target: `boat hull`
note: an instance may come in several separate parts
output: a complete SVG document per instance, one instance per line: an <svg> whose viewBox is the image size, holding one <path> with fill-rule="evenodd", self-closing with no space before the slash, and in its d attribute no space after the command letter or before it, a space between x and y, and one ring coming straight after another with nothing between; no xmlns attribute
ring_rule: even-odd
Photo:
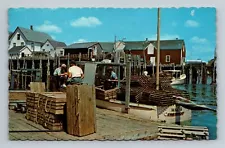
<svg viewBox="0 0 225 148"><path fill-rule="evenodd" d="M167 123L178 123L191 120L191 110L188 110L182 107L179 108L182 108L178 111L176 111L177 106L175 105L163 107L159 106L143 105L145 104L130 103L129 114L133 115L142 119L145 119L153 121L159 121ZM97 107L111 110L119 112L124 112L125 110L125 106L123 101L113 100L102 100L96 99L96 105Z"/></svg>
<svg viewBox="0 0 225 148"><path fill-rule="evenodd" d="M185 79L175 79L177 80L173 80L171 83L171 85L180 85L185 84Z"/></svg>

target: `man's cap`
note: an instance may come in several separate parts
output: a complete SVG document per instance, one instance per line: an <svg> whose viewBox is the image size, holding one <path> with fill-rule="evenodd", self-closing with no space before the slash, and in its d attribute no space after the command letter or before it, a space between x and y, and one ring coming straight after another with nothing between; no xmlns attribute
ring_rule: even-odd
<svg viewBox="0 0 225 148"><path fill-rule="evenodd" d="M64 64L60 65L63 67L66 67L66 65Z"/></svg>

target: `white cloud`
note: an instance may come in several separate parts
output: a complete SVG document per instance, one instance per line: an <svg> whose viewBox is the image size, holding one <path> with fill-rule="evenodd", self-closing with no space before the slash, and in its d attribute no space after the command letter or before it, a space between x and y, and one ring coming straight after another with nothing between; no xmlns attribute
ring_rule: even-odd
<svg viewBox="0 0 225 148"><path fill-rule="evenodd" d="M52 39L54 39L55 41L56 37L52 35L51 35Z"/></svg>
<svg viewBox="0 0 225 148"><path fill-rule="evenodd" d="M200 38L197 36L195 36L191 38L190 41L194 43L198 43L203 44L208 42L209 41L205 38Z"/></svg>
<svg viewBox="0 0 225 148"><path fill-rule="evenodd" d="M179 39L179 35L173 34L164 34L160 36L160 40L173 40L177 38ZM152 40L157 40L157 34L155 35L149 36L151 37L147 39Z"/></svg>
<svg viewBox="0 0 225 148"><path fill-rule="evenodd" d="M87 40L83 39L79 39L73 43L80 43L87 42Z"/></svg>
<svg viewBox="0 0 225 148"><path fill-rule="evenodd" d="M43 24L39 26L35 27L36 30L44 32L60 33L62 32L62 29L56 25L53 24L49 21L45 21L44 24Z"/></svg>
<svg viewBox="0 0 225 148"><path fill-rule="evenodd" d="M94 27L102 24L102 23L98 18L94 17L82 17L78 19L76 19L76 20L71 22L71 26L76 27Z"/></svg>
<svg viewBox="0 0 225 148"><path fill-rule="evenodd" d="M198 27L199 25L200 24L196 21L192 20L188 20L185 22L185 26L188 27Z"/></svg>
<svg viewBox="0 0 225 148"><path fill-rule="evenodd" d="M201 53L212 52L215 50L209 46L201 45L193 45L192 48L192 50L194 50L198 52L198 53L201 52Z"/></svg>
<svg viewBox="0 0 225 148"><path fill-rule="evenodd" d="M214 48L212 46L204 45L194 45L188 50L187 51L187 56L188 60L199 59L208 61L209 60L213 58L214 54Z"/></svg>
<svg viewBox="0 0 225 148"><path fill-rule="evenodd" d="M190 14L192 16L196 15L195 14L195 10L192 10Z"/></svg>

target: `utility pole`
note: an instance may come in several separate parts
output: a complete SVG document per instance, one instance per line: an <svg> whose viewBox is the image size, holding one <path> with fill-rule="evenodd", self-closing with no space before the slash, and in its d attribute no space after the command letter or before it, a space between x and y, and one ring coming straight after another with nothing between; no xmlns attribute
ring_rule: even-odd
<svg viewBox="0 0 225 148"><path fill-rule="evenodd" d="M157 60L156 75L156 90L159 90L159 70L160 56L160 8L158 8L158 14L157 29Z"/></svg>

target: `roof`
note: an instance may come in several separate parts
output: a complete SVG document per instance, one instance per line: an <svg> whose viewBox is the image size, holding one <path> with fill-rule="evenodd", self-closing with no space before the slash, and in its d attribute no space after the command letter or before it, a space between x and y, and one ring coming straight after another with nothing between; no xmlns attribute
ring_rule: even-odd
<svg viewBox="0 0 225 148"><path fill-rule="evenodd" d="M12 36L13 32L9 31L8 34L9 34L8 38L10 38Z"/></svg>
<svg viewBox="0 0 225 148"><path fill-rule="evenodd" d="M46 33L32 30L20 27L18 27L18 28L22 33L28 41L43 43L45 43L47 39L51 39L52 40L51 36L50 36Z"/></svg>
<svg viewBox="0 0 225 148"><path fill-rule="evenodd" d="M66 44L63 42L61 42L53 40L48 40L50 43L54 48L59 47L66 47Z"/></svg>
<svg viewBox="0 0 225 148"><path fill-rule="evenodd" d="M143 50L148 44L149 43L151 42L146 43L145 41L125 41L125 46L124 50Z"/></svg>
<svg viewBox="0 0 225 148"><path fill-rule="evenodd" d="M20 52L20 50L24 48L26 46L14 46L16 47L11 47L13 48L9 49L8 53L11 54L16 54Z"/></svg>
<svg viewBox="0 0 225 148"><path fill-rule="evenodd" d="M96 44L98 44L98 42L87 42L83 43L75 43L70 45L64 48L67 49L79 49L88 48Z"/></svg>
<svg viewBox="0 0 225 148"><path fill-rule="evenodd" d="M114 42L87 42L83 43L75 43L66 47L67 49L70 48L87 48L93 46L95 44L99 43L101 46L103 50L103 51L108 52L113 52L114 46ZM142 50L148 46L151 42L157 49L157 41L124 41L125 45L124 51L125 50ZM163 50L172 50L182 49L182 48L184 44L184 40L161 40L160 43L160 49Z"/></svg>
<svg viewBox="0 0 225 148"><path fill-rule="evenodd" d="M114 42L99 42L99 43L101 46L104 52L113 52L114 46Z"/></svg>
<svg viewBox="0 0 225 148"><path fill-rule="evenodd" d="M182 49L183 45L185 44L184 41L185 40L180 40L176 39L178 40L161 40L160 43L160 49L165 50ZM151 42L157 49L157 41L151 41Z"/></svg>
<svg viewBox="0 0 225 148"><path fill-rule="evenodd" d="M123 50L143 50L145 48L151 43L157 48L157 41L146 41L148 42L144 41L125 41L125 49ZM161 40L160 43L160 49L163 50L170 50L174 49L174 50L178 49L182 49L182 48L184 44L184 40Z"/></svg>

